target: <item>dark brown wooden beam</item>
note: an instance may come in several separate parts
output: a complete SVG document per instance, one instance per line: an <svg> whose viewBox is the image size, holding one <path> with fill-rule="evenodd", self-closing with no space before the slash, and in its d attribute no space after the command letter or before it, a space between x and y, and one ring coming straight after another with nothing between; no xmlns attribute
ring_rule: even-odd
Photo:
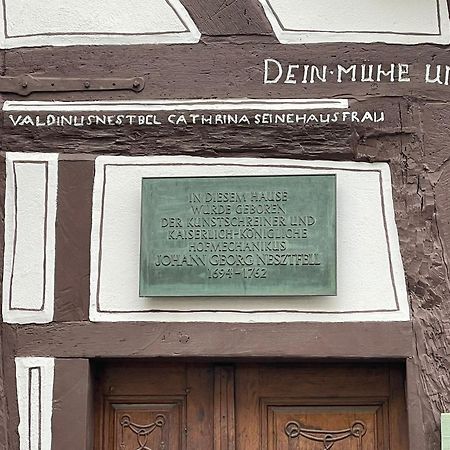
<svg viewBox="0 0 450 450"><path fill-rule="evenodd" d="M89 254L92 205L92 196L94 172L94 161L74 161L60 160L58 167L58 212L56 224L56 252L55 275L55 306L54 321L79 321L88 319L89 276L90 266L90 259Z"/></svg>
<svg viewBox="0 0 450 450"><path fill-rule="evenodd" d="M419 125L417 109L408 105L406 101L398 99L371 99L360 102L351 102L351 110L359 112L361 116L367 111L386 111L384 123L358 123L349 121L336 123L318 124L313 122L306 124L276 124L259 126L251 125L167 125L167 112L158 112L157 115L164 125L143 127L131 125L117 127L109 126L75 127L49 127L13 126L8 113L4 113L4 124L2 140L3 151L58 152L65 155L71 154L86 158L97 154L148 155L185 155L211 157L235 156L341 160L366 160L366 156L360 156L357 152L377 151L369 140L373 140L377 146L382 146L389 141L389 156L396 157L400 150L399 145L413 139L418 142ZM299 115L308 117L311 112L299 111ZM387 155L378 155L377 160L387 160ZM241 111L251 117L256 111ZM325 111L316 111L317 116Z"/></svg>
<svg viewBox="0 0 450 450"><path fill-rule="evenodd" d="M374 358L389 359L404 359L412 355L412 331L410 322L376 323L275 323L269 324L209 323L101 323L78 322L43 325L30 325L17 327L17 356L52 356L62 358L149 358L158 357L259 358L339 358L362 359Z"/></svg>
<svg viewBox="0 0 450 450"><path fill-rule="evenodd" d="M89 450L93 448L93 426L94 422L93 411L93 387L89 361L85 359L55 359L55 366L52 426L52 449Z"/></svg>
<svg viewBox="0 0 450 450"><path fill-rule="evenodd" d="M25 48L7 50L5 54L5 75L16 76L26 73L38 73L43 77L126 77L143 76L146 81L144 90L138 93L128 91L114 92L94 92L62 93L36 93L29 96L26 100L86 100L95 99L136 100L164 98L231 98L235 97L264 98L272 97L289 98L347 98L360 99L378 97L405 97L444 101L450 98L450 87L442 84L425 82L425 64L435 62L443 64L448 60L448 49L439 46L421 45L412 46L380 44L318 44L284 45L273 41L273 36L239 35L231 38L217 37L197 44L161 45L89 46ZM383 64L386 70L394 63L410 64L410 82L392 82L388 79L378 82L353 82L349 76L343 83L338 83L334 75L327 82L301 83L294 84L284 83L282 78L277 84L264 84L264 62L265 58L274 58L284 65L286 71L287 64L326 66L332 70L339 64L345 66L356 64ZM14 94L5 94L5 99L24 99Z"/></svg>
<svg viewBox="0 0 450 450"><path fill-rule="evenodd" d="M17 430L19 422L19 416L16 383L16 369L15 365L16 347L16 328L1 324L1 349L0 388L0 409L0 450L19 449L19 440Z"/></svg>
<svg viewBox="0 0 450 450"><path fill-rule="evenodd" d="M256 0L182 0L182 2L190 14L196 25L203 36L220 36L247 35L272 35L273 31L260 3Z"/></svg>
<svg viewBox="0 0 450 450"><path fill-rule="evenodd" d="M422 410L421 397L424 398L423 387L419 382L420 376L417 364L412 358L408 358L406 366L406 397L408 412L409 438L410 438L410 450L422 450L426 448L425 435L425 424Z"/></svg>

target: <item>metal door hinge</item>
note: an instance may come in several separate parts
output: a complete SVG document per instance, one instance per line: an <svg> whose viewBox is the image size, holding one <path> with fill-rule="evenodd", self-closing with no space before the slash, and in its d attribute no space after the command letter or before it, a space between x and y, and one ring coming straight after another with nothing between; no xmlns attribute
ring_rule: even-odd
<svg viewBox="0 0 450 450"><path fill-rule="evenodd" d="M143 77L127 78L67 78L35 77L31 75L24 75L15 77L0 76L0 92L5 93L11 93L26 96L34 92L62 92L85 91L102 91L131 90L137 92L142 91L145 85L145 81Z"/></svg>

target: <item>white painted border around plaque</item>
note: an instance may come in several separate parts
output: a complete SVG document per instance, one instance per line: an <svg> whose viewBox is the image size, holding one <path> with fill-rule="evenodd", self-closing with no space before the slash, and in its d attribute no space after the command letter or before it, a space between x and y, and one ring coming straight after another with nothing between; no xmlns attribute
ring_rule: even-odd
<svg viewBox="0 0 450 450"><path fill-rule="evenodd" d="M320 321L324 322L367 321L398 321L409 320L409 311L404 274L394 216L390 171L386 163L369 163L246 158L153 157L116 157L102 156L97 158L94 184L91 253L90 319L94 321L193 321L262 322ZM256 298L190 298L164 299L140 298L138 294L139 262L140 184L143 176L216 176L301 174L330 173L338 175L338 295L334 297Z"/></svg>
<svg viewBox="0 0 450 450"><path fill-rule="evenodd" d="M52 444L52 424L53 402L54 371L55 365L54 358L44 357L19 357L15 359L17 393L19 416L20 420L18 430L20 445L20 450L51 450Z"/></svg>
<svg viewBox="0 0 450 450"><path fill-rule="evenodd" d="M8 323L47 323L53 321L54 303L55 233L58 162L58 154L38 153L18 153L7 152L6 157L5 227L5 238L2 308L3 320Z"/></svg>

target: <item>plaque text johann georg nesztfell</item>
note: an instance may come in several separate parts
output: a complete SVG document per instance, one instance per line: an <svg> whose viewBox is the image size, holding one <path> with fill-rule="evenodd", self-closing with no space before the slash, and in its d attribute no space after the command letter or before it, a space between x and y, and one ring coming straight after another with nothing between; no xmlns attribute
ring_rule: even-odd
<svg viewBox="0 0 450 450"><path fill-rule="evenodd" d="M285 176L259 176L172 178L144 178L142 186L140 296L283 296L306 295L336 295L336 180L334 175L289 175Z"/></svg>

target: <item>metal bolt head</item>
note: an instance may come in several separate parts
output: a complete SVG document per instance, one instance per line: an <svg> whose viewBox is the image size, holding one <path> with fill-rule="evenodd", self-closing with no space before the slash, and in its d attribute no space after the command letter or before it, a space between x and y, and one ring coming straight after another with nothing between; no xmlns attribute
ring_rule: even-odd
<svg viewBox="0 0 450 450"><path fill-rule="evenodd" d="M90 88L90 82L89 81L85 81L84 86L86 88Z"/></svg>
<svg viewBox="0 0 450 450"><path fill-rule="evenodd" d="M23 81L21 85L24 89L28 87L28 83L25 81Z"/></svg>
<svg viewBox="0 0 450 450"><path fill-rule="evenodd" d="M134 80L133 85L134 88L138 88L140 85L141 84L139 80L135 79L137 80Z"/></svg>

